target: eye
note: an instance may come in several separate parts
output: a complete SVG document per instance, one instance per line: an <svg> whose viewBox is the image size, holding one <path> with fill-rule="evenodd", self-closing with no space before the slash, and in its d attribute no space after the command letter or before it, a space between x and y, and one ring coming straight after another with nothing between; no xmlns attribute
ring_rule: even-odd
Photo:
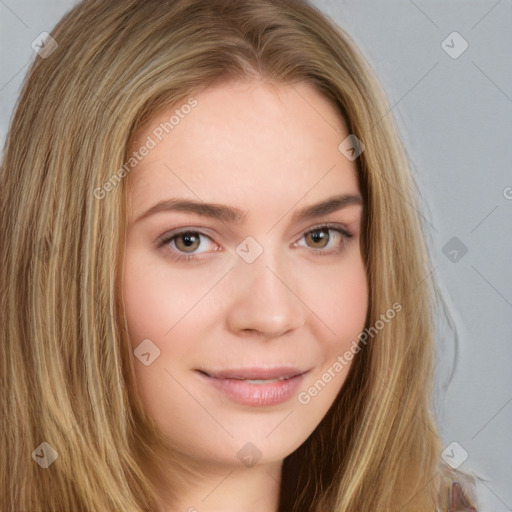
<svg viewBox="0 0 512 512"><path fill-rule="evenodd" d="M339 254L353 235L340 225L336 224L323 224L304 233L300 239L306 239L307 243L306 247L312 248L315 255L330 255ZM213 244L213 240L207 235L199 231L188 229L162 237L157 247L166 247L170 249L170 254L172 258L178 261L182 261L199 260L198 255L204 252L209 252L208 249L201 251L196 251L200 245L202 240L208 240ZM334 248L325 251L331 241Z"/></svg>
<svg viewBox="0 0 512 512"><path fill-rule="evenodd" d="M172 257L181 260L187 260L196 258L196 255L206 251L195 252L203 238L212 241L210 237L205 234L198 231L188 230L173 234L162 239L159 246L174 246L173 252L181 253L184 255L176 254L172 254Z"/></svg>
<svg viewBox="0 0 512 512"><path fill-rule="evenodd" d="M348 241L353 235L343 227L336 224L325 224L307 231L303 236L307 243L313 244L306 246L315 249L314 253L320 255L331 255L340 253ZM329 243L334 240L333 244L330 245L335 247L331 250L324 250L329 244Z"/></svg>

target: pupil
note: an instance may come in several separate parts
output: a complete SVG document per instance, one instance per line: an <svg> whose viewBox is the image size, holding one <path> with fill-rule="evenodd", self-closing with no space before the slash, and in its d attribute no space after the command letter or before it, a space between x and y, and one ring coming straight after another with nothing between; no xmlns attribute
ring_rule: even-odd
<svg viewBox="0 0 512 512"><path fill-rule="evenodd" d="M190 245L195 241L192 239L196 238L192 235L184 235L185 245Z"/></svg>
<svg viewBox="0 0 512 512"><path fill-rule="evenodd" d="M181 246L182 249L190 248L192 246L197 242L197 236L193 234L195 233L189 232L191 233L182 233L177 239L176 243L178 248Z"/></svg>
<svg viewBox="0 0 512 512"><path fill-rule="evenodd" d="M312 232L311 235L315 243L321 242L322 240L326 239L327 235L326 230L324 229L322 230L317 230Z"/></svg>

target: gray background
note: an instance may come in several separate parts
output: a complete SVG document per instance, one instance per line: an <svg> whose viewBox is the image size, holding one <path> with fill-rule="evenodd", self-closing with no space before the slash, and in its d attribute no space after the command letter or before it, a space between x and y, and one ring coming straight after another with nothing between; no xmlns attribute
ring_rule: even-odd
<svg viewBox="0 0 512 512"><path fill-rule="evenodd" d="M445 294L456 328L455 334L441 320L438 327L440 347L437 386L437 408L445 447L456 441L447 451L452 460L469 455L459 468L480 476L479 490L484 512L512 510L512 273L510 264L512 249L512 6L511 0L471 1L372 1L314 0L315 4L346 30L359 45L377 73L388 95L411 158L416 179L423 196L422 213L428 228L433 259L432 273L436 275ZM16 99L29 64L36 57L30 43L43 31L50 32L56 22L75 2L71 0L0 0L0 142L2 146ZM454 59L443 49L442 42L456 30L470 47ZM453 53L462 48L461 41L450 37L443 46Z"/></svg>

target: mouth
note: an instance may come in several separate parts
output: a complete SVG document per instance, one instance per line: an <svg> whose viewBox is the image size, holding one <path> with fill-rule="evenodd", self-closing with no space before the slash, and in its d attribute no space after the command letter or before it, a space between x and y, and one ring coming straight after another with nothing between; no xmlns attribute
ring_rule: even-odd
<svg viewBox="0 0 512 512"><path fill-rule="evenodd" d="M302 370L296 367L284 366L271 368L259 367L240 368L220 370L197 370L200 372L210 377L218 379L232 379L261 382L275 381L289 379L305 373L310 370Z"/></svg>
<svg viewBox="0 0 512 512"><path fill-rule="evenodd" d="M292 397L302 381L305 374L311 371L287 366L267 368L258 367L221 370L196 370L203 380L230 400L240 404L252 406L265 406L276 405L287 401Z"/></svg>

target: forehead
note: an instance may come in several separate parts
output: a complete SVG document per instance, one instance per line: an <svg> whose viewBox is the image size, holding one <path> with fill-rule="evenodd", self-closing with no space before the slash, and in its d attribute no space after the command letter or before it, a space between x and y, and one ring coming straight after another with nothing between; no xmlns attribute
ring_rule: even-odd
<svg viewBox="0 0 512 512"><path fill-rule="evenodd" d="M229 82L216 85L194 95L195 106L191 109L182 107L193 102L187 100L157 113L138 133L132 148L134 152L151 138L155 145L131 172L129 189L130 203L134 214L149 205L170 195L189 197L204 201L238 205L245 209L251 206L255 208L292 205L305 196L322 199L335 193L354 193L358 190L355 164L343 156L338 149L339 144L348 134L344 122L336 108L311 85L302 83L291 85L270 86L261 82Z"/></svg>

